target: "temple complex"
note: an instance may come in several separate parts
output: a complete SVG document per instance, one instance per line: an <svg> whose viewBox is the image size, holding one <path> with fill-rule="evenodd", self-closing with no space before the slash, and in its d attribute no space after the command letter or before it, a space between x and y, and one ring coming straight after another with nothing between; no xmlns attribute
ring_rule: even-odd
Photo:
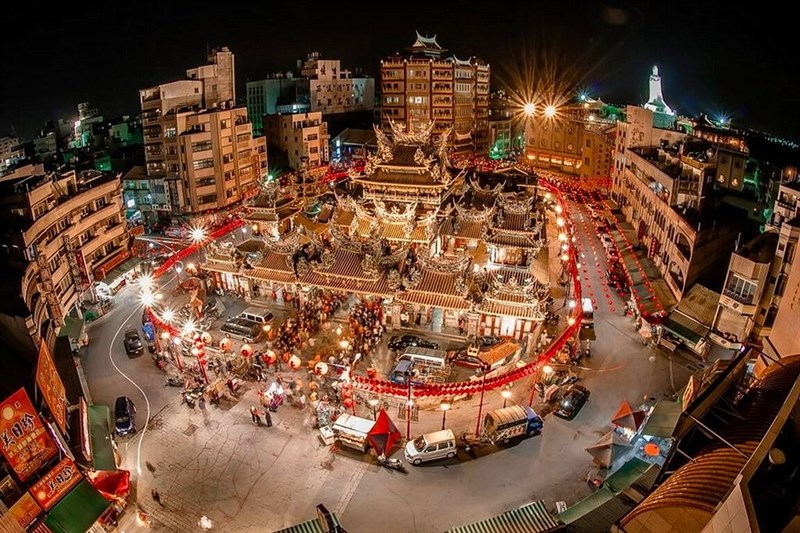
<svg viewBox="0 0 800 533"><path fill-rule="evenodd" d="M252 201L244 218L251 224L261 248L249 241L236 248L237 261L222 259L216 249L204 267L223 286L230 284L251 300L281 303L296 298L302 302L311 290L320 289L381 299L388 328L429 328L433 331L457 331L466 335L500 335L523 339L543 321L550 296L545 207L536 194L535 177L527 177L525 188L501 175L478 175L454 167L448 162L447 136L433 137L433 126L411 132L393 122L391 137L377 128L378 152L369 158L362 172L353 172L347 184L312 197L297 194L295 187L268 186Z"/></svg>

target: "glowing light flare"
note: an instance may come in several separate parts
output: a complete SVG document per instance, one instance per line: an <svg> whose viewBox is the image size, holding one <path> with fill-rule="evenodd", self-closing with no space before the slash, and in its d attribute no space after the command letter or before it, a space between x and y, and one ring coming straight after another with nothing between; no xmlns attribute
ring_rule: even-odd
<svg viewBox="0 0 800 533"><path fill-rule="evenodd" d="M565 242L567 241L567 237L566 233L562 233L564 232L560 233L559 232L558 239L561 242Z"/></svg>
<svg viewBox="0 0 800 533"><path fill-rule="evenodd" d="M532 102L528 102L524 104L523 109L523 113L527 116L533 116L535 112L536 108L536 105Z"/></svg>
<svg viewBox="0 0 800 533"><path fill-rule="evenodd" d="M575 318L573 317L569 317L567 321L568 325L571 326L575 324L576 322Z"/></svg>
<svg viewBox="0 0 800 533"><path fill-rule="evenodd" d="M193 242L198 243L204 241L207 235L205 228L201 227L195 227L190 230L190 235Z"/></svg>
<svg viewBox="0 0 800 533"><path fill-rule="evenodd" d="M147 292L151 292L154 285L154 281L151 275L144 275L139 278L139 285L142 290Z"/></svg>
<svg viewBox="0 0 800 533"><path fill-rule="evenodd" d="M156 299L154 295L150 292L143 292L140 297L141 303L146 307L150 307L154 304Z"/></svg>
<svg viewBox="0 0 800 533"><path fill-rule="evenodd" d="M562 206L560 204L556 204L554 209L557 214L562 214L563 210Z"/></svg>
<svg viewBox="0 0 800 533"><path fill-rule="evenodd" d="M561 255L561 260L565 262L569 260L569 255L565 253Z"/></svg>
<svg viewBox="0 0 800 533"><path fill-rule="evenodd" d="M544 114L546 118L551 118L551 119L555 117L557 113L557 109L555 105L551 104L550 104L546 106L545 105Z"/></svg>
<svg viewBox="0 0 800 533"><path fill-rule="evenodd" d="M558 227L562 227L565 225L565 221L562 217L558 217L556 220L556 224Z"/></svg>
<svg viewBox="0 0 800 533"><path fill-rule="evenodd" d="M175 316L174 311L168 308L163 311L162 317L161 317L163 322L168 323L174 320Z"/></svg>
<svg viewBox="0 0 800 533"><path fill-rule="evenodd" d="M182 334L185 335L189 335L195 331L196 327L196 325L194 321L190 319L186 321L181 330Z"/></svg>

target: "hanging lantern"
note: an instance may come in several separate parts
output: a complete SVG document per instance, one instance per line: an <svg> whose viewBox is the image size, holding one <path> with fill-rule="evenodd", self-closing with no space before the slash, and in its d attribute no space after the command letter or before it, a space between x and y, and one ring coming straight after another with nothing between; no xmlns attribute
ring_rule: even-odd
<svg viewBox="0 0 800 533"><path fill-rule="evenodd" d="M352 397L352 393L350 390L346 389L342 389L340 393L341 397L347 399L345 398L350 398Z"/></svg>
<svg viewBox="0 0 800 533"><path fill-rule="evenodd" d="M317 383L312 381L312 382L309 383L309 390L312 391L312 392L317 390L318 389L318 385Z"/></svg>
<svg viewBox="0 0 800 533"><path fill-rule="evenodd" d="M295 355L292 355L289 359L288 364L289 362L289 366L293 369L296 369L300 367L301 363L301 362L300 358Z"/></svg>
<svg viewBox="0 0 800 533"><path fill-rule="evenodd" d="M204 345L203 341L199 339L197 340L195 340L194 343L195 347L200 348Z"/></svg>
<svg viewBox="0 0 800 533"><path fill-rule="evenodd" d="M191 349L191 354L196 357L199 355L200 351L201 350L197 347L195 347Z"/></svg>
<svg viewBox="0 0 800 533"><path fill-rule="evenodd" d="M246 357L250 357L253 353L253 347L248 344L244 344L241 348L240 352L242 356Z"/></svg>
<svg viewBox="0 0 800 533"><path fill-rule="evenodd" d="M323 375L323 376L327 374L329 369L327 363L323 362L319 362L315 365L314 369L315 373L319 375Z"/></svg>
<svg viewBox="0 0 800 533"><path fill-rule="evenodd" d="M268 350L265 355L266 361L270 364L274 364L277 359L277 356L273 350Z"/></svg>
<svg viewBox="0 0 800 533"><path fill-rule="evenodd" d="M220 347L222 351L226 352L231 349L232 345L232 343L231 339L227 338L223 338L220 342Z"/></svg>
<svg viewBox="0 0 800 533"><path fill-rule="evenodd" d="M201 339L204 344L211 344L213 340L211 334L207 332L203 332L201 335Z"/></svg>
<svg viewBox="0 0 800 533"><path fill-rule="evenodd" d="M354 404L352 399L351 398L347 398L343 401L343 405L347 408L349 409L353 407Z"/></svg>

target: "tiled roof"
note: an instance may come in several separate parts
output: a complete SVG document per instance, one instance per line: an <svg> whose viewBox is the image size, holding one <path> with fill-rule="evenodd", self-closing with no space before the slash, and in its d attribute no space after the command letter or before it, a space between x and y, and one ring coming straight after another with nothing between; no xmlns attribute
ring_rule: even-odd
<svg viewBox="0 0 800 533"><path fill-rule="evenodd" d="M519 214L504 212L503 215L503 224L498 225L498 229L517 232L524 232L529 233L529 230L525 228L525 223L532 216L529 214Z"/></svg>
<svg viewBox="0 0 800 533"><path fill-rule="evenodd" d="M210 261L206 261L202 266L203 270L214 272L225 273L239 273L239 268L231 263Z"/></svg>
<svg viewBox="0 0 800 533"><path fill-rule="evenodd" d="M423 225L415 225L410 235L406 235L405 224L399 224L379 221L378 237L391 241L412 242L424 244L430 242ZM370 229L371 221L367 219L359 219L356 231L360 235L365 237L370 235Z"/></svg>
<svg viewBox="0 0 800 533"><path fill-rule="evenodd" d="M416 172L401 172L384 168L378 168L372 174L357 178L357 181L368 183L383 183L399 185L416 186L428 186L442 188L447 185L444 183L437 182L426 172L421 174Z"/></svg>
<svg viewBox="0 0 800 533"><path fill-rule="evenodd" d="M412 145L398 144L392 151L392 159L386 164L394 166L404 166L419 167L422 166L415 162L415 155L420 146Z"/></svg>
<svg viewBox="0 0 800 533"><path fill-rule="evenodd" d="M340 208L337 208L336 213L334 217L333 223L338 226L349 226L352 222L352 221L355 216L355 212Z"/></svg>
<svg viewBox="0 0 800 533"><path fill-rule="evenodd" d="M393 295L393 291L389 289L385 276L382 276L374 280L369 280L343 277L321 272L310 270L300 279L301 283L323 288L334 290L368 295L389 296Z"/></svg>
<svg viewBox="0 0 800 533"><path fill-rule="evenodd" d="M261 268L285 272L294 272L287 262L288 254L279 253L273 250L267 250L262 260L255 268Z"/></svg>
<svg viewBox="0 0 800 533"><path fill-rule="evenodd" d="M403 302L453 310L470 310L471 304L462 298L455 296L427 293L415 291L404 291L397 295L397 299Z"/></svg>
<svg viewBox="0 0 800 533"><path fill-rule="evenodd" d="M420 279L414 288L398 294L398 299L405 302L456 310L465 310L471 308L471 303L466 300L456 288L455 283L457 274L437 272L425 268L420 275Z"/></svg>
<svg viewBox="0 0 800 533"><path fill-rule="evenodd" d="M461 220L458 225L458 232L454 228L451 220L448 216L442 223L439 230L440 235L452 236L470 239L482 239L483 222L469 222Z"/></svg>
<svg viewBox="0 0 800 533"><path fill-rule="evenodd" d="M526 249L534 248L535 246L532 236L526 235L502 233L498 233L488 238L487 242L494 245Z"/></svg>
<svg viewBox="0 0 800 533"><path fill-rule="evenodd" d="M501 316L506 316L532 320L542 319L541 314L536 312L536 308L529 304L521 302L520 303L505 301L485 299L478 310L483 314ZM512 298L522 300L522 296L513 295Z"/></svg>
<svg viewBox="0 0 800 533"><path fill-rule="evenodd" d="M520 346L514 342L508 339L506 339L501 342L493 346L488 350L479 352L478 357L487 364L492 365L513 355L518 350Z"/></svg>

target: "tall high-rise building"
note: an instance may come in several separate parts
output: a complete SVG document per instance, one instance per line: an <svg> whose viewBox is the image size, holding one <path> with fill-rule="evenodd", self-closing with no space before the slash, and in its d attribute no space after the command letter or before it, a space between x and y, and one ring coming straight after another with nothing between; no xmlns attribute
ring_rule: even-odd
<svg viewBox="0 0 800 533"><path fill-rule="evenodd" d="M265 116L264 129L270 146L285 151L290 167L297 169L305 167L311 168L321 165L329 160L329 137L327 129L327 123L322 120L322 113L318 112Z"/></svg>
<svg viewBox="0 0 800 533"><path fill-rule="evenodd" d="M490 66L482 60L474 57L464 60L448 54L448 50L438 44L435 37L423 37L418 32L416 40L405 54L397 54L381 61L381 127L386 133L391 133L390 120L408 127L409 131L425 130L430 120L434 122L433 134L435 138L452 130L451 145L458 151L483 151L489 147L489 100Z"/></svg>
<svg viewBox="0 0 800 533"><path fill-rule="evenodd" d="M187 75L192 79L175 81L140 91L147 174L150 180L151 211L160 218L181 215L195 216L229 207L255 193L258 185L267 172L266 143L264 137L254 138L245 107L234 107L235 89L234 55L226 47L209 55L210 64L188 70ZM146 222L151 219L143 212Z"/></svg>

